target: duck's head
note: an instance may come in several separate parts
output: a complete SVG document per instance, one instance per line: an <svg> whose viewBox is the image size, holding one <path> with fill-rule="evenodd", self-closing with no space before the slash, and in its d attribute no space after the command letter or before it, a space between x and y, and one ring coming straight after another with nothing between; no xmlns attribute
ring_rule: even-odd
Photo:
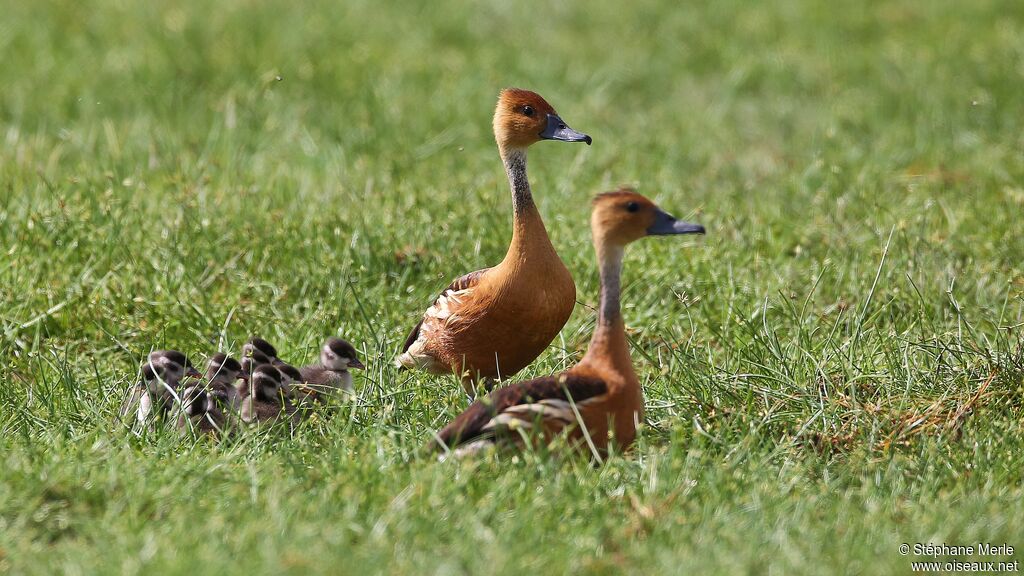
<svg viewBox="0 0 1024 576"><path fill-rule="evenodd" d="M241 374L241 378L247 380L257 367L264 364L273 364L277 358L277 349L267 341L261 338L253 336L242 346Z"/></svg>
<svg viewBox="0 0 1024 576"><path fill-rule="evenodd" d="M272 360L278 358L278 353L275 347L265 340L258 337L252 337L243 345L242 352L243 357L251 357L257 352L258 352Z"/></svg>
<svg viewBox="0 0 1024 576"><path fill-rule="evenodd" d="M238 379L242 369L242 365L235 359L223 353L219 353L211 357L207 365L205 378L211 383L218 382L228 384L232 384Z"/></svg>
<svg viewBox="0 0 1024 576"><path fill-rule="evenodd" d="M255 368L252 374L251 383L253 389L258 400L267 401L275 401L279 399L282 377L280 371L272 365L265 364Z"/></svg>
<svg viewBox="0 0 1024 576"><path fill-rule="evenodd" d="M333 371L343 371L351 368L364 369L364 365L359 361L358 356L353 346L348 342L339 338L329 338L322 347L320 358L321 364L326 368Z"/></svg>
<svg viewBox="0 0 1024 576"><path fill-rule="evenodd" d="M256 367L267 364L273 364L273 360L257 350L255 350L243 357L240 363L241 367L241 372L240 377L244 380L248 380Z"/></svg>
<svg viewBox="0 0 1024 576"><path fill-rule="evenodd" d="M183 411L190 417L198 416L208 413L213 407L212 400L209 393L200 386L190 386L183 391L181 398Z"/></svg>
<svg viewBox="0 0 1024 576"><path fill-rule="evenodd" d="M617 191L600 194L593 201L591 224L595 242L602 245L616 245L623 246L646 236L686 234L705 234L705 228L698 224L682 221L662 210L650 200L631 189L622 189Z"/></svg>
<svg viewBox="0 0 1024 576"><path fill-rule="evenodd" d="M541 140L553 140L569 142L584 142L588 145L592 143L591 137L570 128L561 118L547 101L535 92L514 88L508 88L501 91L493 120L493 128L496 140L501 148L525 148Z"/></svg>
<svg viewBox="0 0 1024 576"><path fill-rule="evenodd" d="M148 359L150 364L163 369L162 379L170 385L175 387L185 376L200 378L202 375L193 365L186 355L176 350L158 350L150 353Z"/></svg>
<svg viewBox="0 0 1024 576"><path fill-rule="evenodd" d="M292 386L303 383L303 378L300 371L295 367L289 364L281 363L275 365L281 375L281 385L286 394L290 393Z"/></svg>
<svg viewBox="0 0 1024 576"><path fill-rule="evenodd" d="M141 376L142 382L148 389L152 393L158 393L163 390L166 379L166 372L162 365L147 362L141 366Z"/></svg>

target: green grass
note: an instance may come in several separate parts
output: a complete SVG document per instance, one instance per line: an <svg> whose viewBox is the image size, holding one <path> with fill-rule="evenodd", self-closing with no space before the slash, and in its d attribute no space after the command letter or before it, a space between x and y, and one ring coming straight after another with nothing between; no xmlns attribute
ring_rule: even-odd
<svg viewBox="0 0 1024 576"><path fill-rule="evenodd" d="M0 53L0 572L22 573L717 573L908 574L912 558L897 553L900 542L1007 543L1024 550L1024 350L1024 4L1013 0L806 1L689 3L497 2L446 1L409 6L353 2L3 1ZM587 223L590 196L622 184L634 184L672 213L704 223L709 233L700 240L648 239L629 248L625 273L624 310L648 404L648 422L635 449L596 468L578 457L537 453L440 464L416 456L417 447L465 405L453 380L394 371L389 362L432 296L455 275L498 262L510 236L510 197L489 128L497 90L512 84L544 93L570 125L595 137L593 147L542 143L530 153L533 188L555 245L577 280L580 303L560 337L520 378L557 372L580 357L593 327L597 285ZM119 401L149 349L172 346L194 354L237 349L249 334L263 334L296 361L311 360L324 336L343 333L364 353L370 368L356 383L359 400L290 434L275 429L218 445L158 433L136 439L113 422Z"/></svg>

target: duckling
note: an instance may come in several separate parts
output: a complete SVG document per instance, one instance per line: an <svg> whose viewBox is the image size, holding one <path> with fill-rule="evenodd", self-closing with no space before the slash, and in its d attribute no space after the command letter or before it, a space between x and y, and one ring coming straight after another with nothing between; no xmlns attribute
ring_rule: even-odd
<svg viewBox="0 0 1024 576"><path fill-rule="evenodd" d="M277 419L283 415L287 415L297 420L298 415L290 401L285 397L281 388L282 378L280 371L275 367L268 364L264 364L255 368L251 377L251 394L243 395L240 411L240 418L247 423L260 422Z"/></svg>
<svg viewBox="0 0 1024 576"><path fill-rule="evenodd" d="M156 416L166 416L170 410L177 395L177 390L184 377L200 377L199 373L183 353L175 350L158 350L150 353L147 362L141 367L142 379L133 389L121 410L123 418L126 411L135 410L137 422L142 424L156 412Z"/></svg>
<svg viewBox="0 0 1024 576"><path fill-rule="evenodd" d="M282 390L286 396L294 400L298 403L309 393L313 393L311 389L305 386L302 375L298 368L286 363L280 363L273 366L281 373L282 379Z"/></svg>
<svg viewBox="0 0 1024 576"><path fill-rule="evenodd" d="M319 363L298 368L301 375L300 382L304 383L307 389L311 389L313 400L321 401L325 399L327 394L335 390L340 390L347 395L353 391L352 378L349 368L360 369L366 369L358 357L356 350L350 343L340 338L332 337L325 342L321 349Z"/></svg>
<svg viewBox="0 0 1024 576"><path fill-rule="evenodd" d="M224 353L218 353L208 360L205 376L208 389L217 400L234 409L239 407L241 398L236 385L242 373L242 366L240 362Z"/></svg>
<svg viewBox="0 0 1024 576"><path fill-rule="evenodd" d="M215 392L205 389L200 385L193 385L184 389L181 395L181 404L175 426L184 434L194 430L198 432L215 436L223 436L229 432L229 419L223 409L223 405L214 399Z"/></svg>
<svg viewBox="0 0 1024 576"><path fill-rule="evenodd" d="M176 350L157 350L151 352L148 357L149 363L155 366L161 366L165 368L167 378L177 383L186 377L194 377L198 378L202 376L185 354Z"/></svg>
<svg viewBox="0 0 1024 576"><path fill-rule="evenodd" d="M254 358L257 365L261 363L274 363L281 362L276 348L266 340L253 336L243 345L242 352L243 358Z"/></svg>
<svg viewBox="0 0 1024 576"><path fill-rule="evenodd" d="M458 374L471 397L478 380L490 381L511 376L537 358L556 336L569 318L575 303L575 286L572 277L553 247L533 198L526 170L527 147L542 140L592 143L591 137L569 128L547 101L534 92L511 88L501 91L493 120L493 130L512 191L513 215L512 239L505 258L496 266L479 270L457 278L441 294L410 333L396 362L400 368L425 370L437 374Z"/></svg>
<svg viewBox="0 0 1024 576"><path fill-rule="evenodd" d="M236 386L237 391L243 397L252 393L250 384L251 376L257 367L265 364L277 366L284 363L277 356L277 349L264 339L253 336L243 345L242 353L240 382Z"/></svg>
<svg viewBox="0 0 1024 576"><path fill-rule="evenodd" d="M163 366L155 367L147 361L140 368L140 378L130 389L119 410L119 418L124 423L129 416L134 416L136 422L142 424L153 411L153 395L163 399L164 387L162 383L166 378Z"/></svg>
<svg viewBox="0 0 1024 576"><path fill-rule="evenodd" d="M514 430L530 430L538 432L541 438L550 439L564 432L577 447L586 442L596 459L605 454L612 439L623 449L628 448L636 436L636 426L644 417L644 403L642 391L631 361L620 306L620 278L625 245L644 237L657 235L704 234L704 227L676 219L633 190L625 189L600 195L594 200L591 221L593 240L599 266L601 289L597 324L587 352L577 365L558 375L520 382L493 392L476 402L435 435L434 449L456 449L457 456L503 440L521 437Z"/></svg>

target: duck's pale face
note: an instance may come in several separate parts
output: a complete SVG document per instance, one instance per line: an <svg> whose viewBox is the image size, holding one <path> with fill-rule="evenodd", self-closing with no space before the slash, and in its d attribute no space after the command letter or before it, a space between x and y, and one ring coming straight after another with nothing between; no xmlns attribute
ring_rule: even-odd
<svg viewBox="0 0 1024 576"><path fill-rule="evenodd" d="M164 391L166 385L172 385L167 381L167 377L163 366L150 363L143 366L143 381L151 394L159 394Z"/></svg>
<svg viewBox="0 0 1024 576"><path fill-rule="evenodd" d="M198 377L202 376L186 357L182 353L175 351L155 351L149 355L149 360L151 365L162 369L161 376L165 382L172 386L176 386L185 376Z"/></svg>
<svg viewBox="0 0 1024 576"><path fill-rule="evenodd" d="M618 245L623 246L648 235L691 234L704 234L704 229L701 225L680 221L663 211L647 198L631 190L626 189L601 195L594 199L591 223L592 230L596 241L603 244Z"/></svg>
<svg viewBox="0 0 1024 576"><path fill-rule="evenodd" d="M211 383L221 383L231 385L238 379L242 369L241 364L236 360L220 352L209 360L206 371L206 379Z"/></svg>
<svg viewBox="0 0 1024 576"><path fill-rule="evenodd" d="M358 359L355 349L348 343L339 339L331 339L322 347L320 360L323 367L333 371L343 371L349 368L357 368L362 369L364 366Z"/></svg>
<svg viewBox="0 0 1024 576"><path fill-rule="evenodd" d="M190 387L182 394L182 402L186 413L190 416L195 416L204 414L212 409L212 402L208 393L204 390L198 387Z"/></svg>
<svg viewBox="0 0 1024 576"><path fill-rule="evenodd" d="M568 127L546 100L536 93L526 90L511 88L503 90L500 94L493 121L493 128L497 142L503 148L524 148L544 139L591 143L591 138Z"/></svg>
<svg viewBox="0 0 1024 576"><path fill-rule="evenodd" d="M281 384L280 380L258 372L253 378L253 383L254 389L258 391L258 399L264 401L275 401L279 399L279 391Z"/></svg>

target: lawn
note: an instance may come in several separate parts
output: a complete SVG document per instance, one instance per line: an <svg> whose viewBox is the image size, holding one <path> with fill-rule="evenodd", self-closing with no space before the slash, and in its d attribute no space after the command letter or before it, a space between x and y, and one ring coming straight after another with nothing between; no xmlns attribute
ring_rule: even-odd
<svg viewBox="0 0 1024 576"><path fill-rule="evenodd" d="M0 525L0 574L310 574L910 573L900 543L1010 544L1015 553L981 560L1018 561L1024 552L1024 4L1016 0L617 2L371 2L8 0L0 3ZM636 447L595 467L584 457L538 451L440 463L417 453L431 433L466 407L455 379L396 371L390 362L431 299L455 276L500 261L511 233L511 201L490 128L495 98L504 86L530 87L544 95L571 126L594 137L593 147L542 142L531 150L531 184L553 242L577 281L578 307L557 340L520 378L550 374L580 359L594 324L597 278L588 225L589 198L599 192L631 184L674 214L706 225L705 238L643 240L626 253L623 309L649 413ZM294 362L311 361L324 337L343 334L360 350L369 369L356 377L357 400L324 411L296 430L265 429L219 445L159 431L136 438L115 421L119 403L150 349L172 347L200 356L237 349L253 333L269 338Z"/></svg>

